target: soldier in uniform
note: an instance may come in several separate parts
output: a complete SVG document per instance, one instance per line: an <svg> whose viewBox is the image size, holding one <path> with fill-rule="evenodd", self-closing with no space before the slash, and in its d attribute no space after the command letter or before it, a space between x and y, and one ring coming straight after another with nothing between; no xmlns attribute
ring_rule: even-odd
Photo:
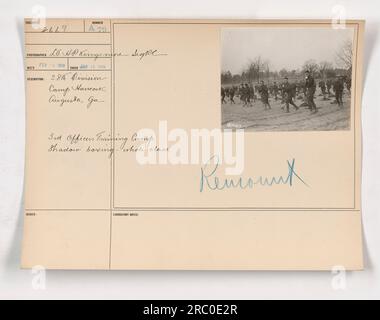
<svg viewBox="0 0 380 320"><path fill-rule="evenodd" d="M244 103L245 96L244 95L244 84L241 84L239 88L239 93L240 101Z"/></svg>
<svg viewBox="0 0 380 320"><path fill-rule="evenodd" d="M269 95L268 88L264 83L264 81L261 81L260 84L259 91L263 105L265 110L271 109L271 107L269 103Z"/></svg>
<svg viewBox="0 0 380 320"><path fill-rule="evenodd" d="M221 90L221 102L222 104L227 102L225 100L226 93L226 89L222 87Z"/></svg>
<svg viewBox="0 0 380 320"><path fill-rule="evenodd" d="M246 83L244 84L243 85L243 107L248 107L249 101L249 88L247 83Z"/></svg>
<svg viewBox="0 0 380 320"><path fill-rule="evenodd" d="M254 89L252 84L250 84L248 89L249 97L249 101L252 107L252 101L255 101L255 94Z"/></svg>
<svg viewBox="0 0 380 320"><path fill-rule="evenodd" d="M282 86L282 88L284 95L284 102L286 106L286 112L290 112L289 109L289 104L291 104L297 110L300 108L294 103L293 98L295 96L296 92L296 86L289 83L288 79L286 76L284 79L285 81Z"/></svg>
<svg viewBox="0 0 380 320"><path fill-rule="evenodd" d="M317 108L314 101L314 96L316 88L315 80L308 70L305 73L305 94L306 102L312 112L315 113L317 112Z"/></svg>
<svg viewBox="0 0 380 320"><path fill-rule="evenodd" d="M337 103L339 107L343 107L343 101L342 99L344 86L343 79L341 76L337 76L337 77L334 83L333 88L335 93L336 103Z"/></svg>
<svg viewBox="0 0 380 320"><path fill-rule="evenodd" d="M247 83L246 82L244 86L245 94L245 104L248 108L250 104L250 102L249 87Z"/></svg>
<svg viewBox="0 0 380 320"><path fill-rule="evenodd" d="M235 104L234 98L236 89L235 86L232 86L229 91L229 99L231 104Z"/></svg>

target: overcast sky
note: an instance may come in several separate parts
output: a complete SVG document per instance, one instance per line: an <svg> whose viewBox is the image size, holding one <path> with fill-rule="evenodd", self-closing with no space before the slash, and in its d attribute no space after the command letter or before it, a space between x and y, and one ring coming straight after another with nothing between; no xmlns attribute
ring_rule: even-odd
<svg viewBox="0 0 380 320"><path fill-rule="evenodd" d="M274 71L278 71L284 68L291 70L301 68L305 61L310 59L314 59L318 62L323 61L329 61L335 65L336 60L335 55L344 42L348 40L352 41L354 32L352 28L341 29L323 28L226 28L222 30L222 71L230 70L233 74L241 73L242 69L247 65L249 61L260 55L265 60L269 60L270 70Z"/></svg>

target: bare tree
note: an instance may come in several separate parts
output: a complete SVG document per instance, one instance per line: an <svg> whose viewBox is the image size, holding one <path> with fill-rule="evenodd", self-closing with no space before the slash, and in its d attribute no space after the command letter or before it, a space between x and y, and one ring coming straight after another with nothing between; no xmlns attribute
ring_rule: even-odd
<svg viewBox="0 0 380 320"><path fill-rule="evenodd" d="M328 72L332 70L333 70L333 64L327 61L323 61L319 63L319 69L322 78L326 78Z"/></svg>
<svg viewBox="0 0 380 320"><path fill-rule="evenodd" d="M257 56L252 60L250 60L247 66L244 70L242 74L249 81L257 80L258 82L260 79L260 77L266 73L268 74L269 70L269 62L265 60L262 59L261 56Z"/></svg>
<svg viewBox="0 0 380 320"><path fill-rule="evenodd" d="M352 41L348 40L346 41L345 41L340 49L336 54L336 60L338 65L347 70L351 70L352 68L352 58L353 52Z"/></svg>
<svg viewBox="0 0 380 320"><path fill-rule="evenodd" d="M319 68L319 67L316 61L312 59L310 59L305 62L302 68L304 72L305 71L307 70L312 74L318 72Z"/></svg>

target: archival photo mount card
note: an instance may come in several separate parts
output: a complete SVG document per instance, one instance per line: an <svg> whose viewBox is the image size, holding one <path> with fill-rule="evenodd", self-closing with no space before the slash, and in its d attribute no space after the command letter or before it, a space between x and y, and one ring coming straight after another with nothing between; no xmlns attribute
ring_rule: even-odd
<svg viewBox="0 0 380 320"><path fill-rule="evenodd" d="M31 268L37 265L50 269L171 270L330 270L338 266L350 270L363 270L361 218L361 105L364 22L353 20L337 25L328 20L145 20L84 18L80 19L25 19L25 68L27 120L24 229L22 268Z"/></svg>

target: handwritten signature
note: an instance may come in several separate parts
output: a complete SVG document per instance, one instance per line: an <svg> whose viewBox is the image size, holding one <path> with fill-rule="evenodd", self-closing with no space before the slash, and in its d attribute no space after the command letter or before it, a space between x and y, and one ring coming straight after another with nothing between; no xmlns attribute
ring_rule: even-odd
<svg viewBox="0 0 380 320"><path fill-rule="evenodd" d="M140 59L138 60L143 60L145 58L149 56L164 56L168 55L166 53L162 53L157 49L152 49L139 51L138 49L134 49L136 50L130 55L133 57L137 57Z"/></svg>
<svg viewBox="0 0 380 320"><path fill-rule="evenodd" d="M303 179L295 170L295 161L294 157L291 161L287 160L287 174L282 176L276 176L266 177L260 176L255 178L251 177L247 178L240 177L235 179L233 178L221 178L217 176L219 164L218 158L214 156L210 160L210 161L201 168L200 185L200 193L207 189L210 190L215 191L227 189L251 189L255 186L268 186L270 187L274 185L286 185L293 186L295 179L309 187L307 183ZM210 167L210 163L215 160L215 165Z"/></svg>

